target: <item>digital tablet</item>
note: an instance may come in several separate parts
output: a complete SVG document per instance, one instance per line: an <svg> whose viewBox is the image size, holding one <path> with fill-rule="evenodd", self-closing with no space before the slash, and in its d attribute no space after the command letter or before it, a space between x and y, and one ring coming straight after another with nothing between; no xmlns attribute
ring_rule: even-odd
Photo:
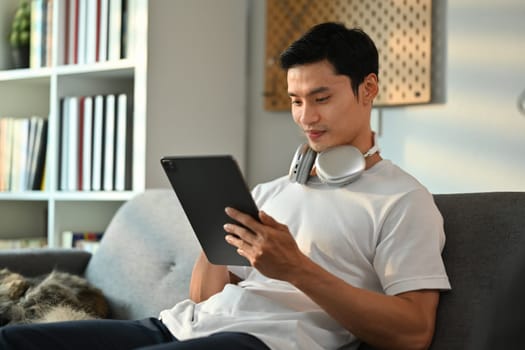
<svg viewBox="0 0 525 350"><path fill-rule="evenodd" d="M225 214L224 207L232 207L250 215L258 220L258 209L245 182L237 162L229 155L218 155L216 156L172 156L162 157L161 162L163 168L206 256L212 264L223 265L249 265L248 260L238 254L236 248L228 244L225 240L226 233L223 228L224 223L237 223Z"/></svg>

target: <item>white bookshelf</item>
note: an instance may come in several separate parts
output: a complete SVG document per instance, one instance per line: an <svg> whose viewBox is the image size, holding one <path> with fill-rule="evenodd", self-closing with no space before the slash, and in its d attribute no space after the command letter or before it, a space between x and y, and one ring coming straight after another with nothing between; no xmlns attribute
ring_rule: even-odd
<svg viewBox="0 0 525 350"><path fill-rule="evenodd" d="M10 60L6 41L0 39L0 116L49 115L46 184L44 191L0 192L0 238L35 236L46 236L50 247L59 247L60 232L71 230L86 231L103 231L116 211L126 200L148 188L170 187L161 168L160 157L167 155L222 153L234 155L244 170L246 160L247 46L248 37L247 28L248 2L244 0L223 0L219 1L199 0L135 0L137 7L134 58L100 63L76 65L61 65L55 49L52 68L5 70ZM129 92L133 97L132 177L131 191L74 192L60 191L58 185L58 106L61 97L79 94L113 93L119 91ZM19 0L1 0L0 5L0 38L7 37L7 28ZM64 0L54 0L59 7ZM60 37L57 27L54 36Z"/></svg>
<svg viewBox="0 0 525 350"><path fill-rule="evenodd" d="M104 231L111 218L122 203L145 189L144 171L145 161L145 109L146 94L147 16L148 0L131 0L137 8L135 40L136 46L131 49L130 58L86 64L64 65L59 57L59 45L53 45L51 66L40 68L10 69L9 49L5 40L1 40L0 49L0 116L23 117L34 115L48 117L48 138L46 160L45 185L43 191L0 192L0 239L36 237L47 237L49 247L60 247L60 233L67 230L78 231ZM133 139L129 144L132 149L131 189L124 191L61 191L58 186L59 172L59 105L61 97L78 95L82 96L115 93L126 93L134 100L131 117L133 125ZM6 34L18 0L3 0L0 6L0 22L6 25L0 30L0 34ZM53 41L61 40L63 36L58 27L63 15L60 8L65 5L65 0L54 0Z"/></svg>

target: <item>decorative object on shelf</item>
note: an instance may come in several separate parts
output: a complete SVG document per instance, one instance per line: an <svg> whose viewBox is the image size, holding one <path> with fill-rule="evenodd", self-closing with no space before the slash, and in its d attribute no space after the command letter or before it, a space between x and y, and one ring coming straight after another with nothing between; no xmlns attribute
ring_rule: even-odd
<svg viewBox="0 0 525 350"><path fill-rule="evenodd" d="M9 42L13 60L14 68L25 68L29 67L30 37L30 25L31 21L30 8L30 3L26 0L22 0L14 16L9 37Z"/></svg>

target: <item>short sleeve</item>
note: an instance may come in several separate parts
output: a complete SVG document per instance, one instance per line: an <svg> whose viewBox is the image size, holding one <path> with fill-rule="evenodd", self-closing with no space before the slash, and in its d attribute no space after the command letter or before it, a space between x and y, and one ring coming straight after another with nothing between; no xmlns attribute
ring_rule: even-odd
<svg viewBox="0 0 525 350"><path fill-rule="evenodd" d="M431 194L422 188L407 193L393 204L386 213L379 236L373 263L386 295L394 295L409 291L425 289L450 289L450 285L441 255L445 242L445 237L442 217L434 202Z"/></svg>

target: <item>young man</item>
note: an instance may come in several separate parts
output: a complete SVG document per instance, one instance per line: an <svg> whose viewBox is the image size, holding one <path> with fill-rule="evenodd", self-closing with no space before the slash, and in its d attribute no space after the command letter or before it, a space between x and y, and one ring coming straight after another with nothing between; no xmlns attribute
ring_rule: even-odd
<svg viewBox="0 0 525 350"><path fill-rule="evenodd" d="M342 181L319 180L329 169L320 161L311 169L306 165L307 180L296 182L286 176L256 187L252 193L260 209L259 221L229 207L226 213L244 226L226 224L227 241L251 262L251 267L231 267L211 265L202 253L194 266L190 290L191 298L161 312L159 320L70 322L51 325L6 328L1 330L0 345L3 349L22 348L100 348L127 349L152 345L148 349L323 349L357 348L360 339L379 348L402 349L423 349L428 347L432 339L440 289L450 288L441 257L444 240L442 219L429 192L413 178L378 154L370 124L370 115L373 101L378 92L378 55L374 44L364 32L333 23L324 23L313 28L283 53L281 63L286 72L294 120L305 134L310 148L322 155L337 150L358 149L357 155L336 156L330 164L343 165ZM361 164L364 169L346 171L346 164Z"/></svg>

